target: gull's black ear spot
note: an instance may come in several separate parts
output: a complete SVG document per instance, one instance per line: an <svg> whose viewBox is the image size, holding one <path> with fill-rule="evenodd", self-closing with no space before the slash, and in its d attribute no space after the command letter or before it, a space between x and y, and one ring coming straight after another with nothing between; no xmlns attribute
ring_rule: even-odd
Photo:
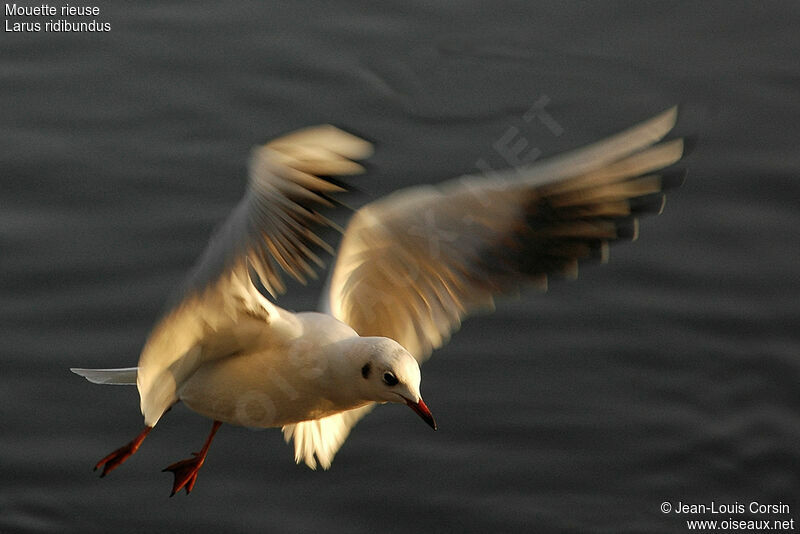
<svg viewBox="0 0 800 534"><path fill-rule="evenodd" d="M368 378L371 370L371 366L370 363L366 363L361 369L361 373L363 378L366 379Z"/></svg>

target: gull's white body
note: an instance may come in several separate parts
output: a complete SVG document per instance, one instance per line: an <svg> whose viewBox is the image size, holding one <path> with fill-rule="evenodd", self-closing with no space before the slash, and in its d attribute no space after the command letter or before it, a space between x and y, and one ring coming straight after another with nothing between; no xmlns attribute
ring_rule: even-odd
<svg viewBox="0 0 800 534"><path fill-rule="evenodd" d="M194 411L215 420L250 427L276 427L329 416L367 404L359 390L353 388L345 370L361 366L356 360L353 364L348 360L358 358L357 352L345 349L346 342L358 337L353 329L328 315L316 313L304 313L294 314L281 310L277 318L252 339L251 346L236 355L210 359L201 365L177 389L177 397Z"/></svg>
<svg viewBox="0 0 800 534"><path fill-rule="evenodd" d="M74 370L95 383L137 383L146 426L152 427L177 400L213 420L250 427L283 427L286 440L294 439L296 461L327 468L353 425L378 402L420 401L418 365L447 340L468 313L493 306L495 295L513 292L526 283L546 288L548 275L576 276L578 260L593 256L606 261L608 241L635 236L635 215L661 211L667 176L650 174L679 161L684 147L680 139L659 143L676 122L675 108L642 124L580 150L504 174L460 178L441 185L407 189L365 206L353 216L344 234L321 313L291 313L275 305L254 287L255 275L273 296L283 290L280 270L303 282L322 264L311 248L327 246L312 229L334 225L312 208L334 205L330 196L344 189L318 176L353 174L363 169L351 160L369 156L371 145L329 125L296 132L265 145L255 153L247 195L216 235L172 306L151 333L136 368L113 370ZM395 388L369 380L365 362L376 359L401 380Z"/></svg>

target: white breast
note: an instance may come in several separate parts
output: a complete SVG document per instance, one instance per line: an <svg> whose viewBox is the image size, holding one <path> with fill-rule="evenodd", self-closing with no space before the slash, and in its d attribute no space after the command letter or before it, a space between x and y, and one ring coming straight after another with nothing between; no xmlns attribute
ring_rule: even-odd
<svg viewBox="0 0 800 534"><path fill-rule="evenodd" d="M294 316L302 326L298 335L287 338L278 338L267 331L252 348L226 358L210 361L200 366L178 391L179 397L188 407L204 416L227 423L259 428L274 427L327 416L358 405L356 401L343 405L341 399L334 400L328 393L336 375L331 366L337 362L336 354L331 353L330 344L356 335L352 329L327 314L303 313Z"/></svg>

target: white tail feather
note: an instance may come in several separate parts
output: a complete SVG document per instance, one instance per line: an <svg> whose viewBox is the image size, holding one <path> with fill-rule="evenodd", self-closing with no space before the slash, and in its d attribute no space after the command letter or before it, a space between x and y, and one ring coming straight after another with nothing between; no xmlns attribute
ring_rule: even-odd
<svg viewBox="0 0 800 534"><path fill-rule="evenodd" d="M353 426L373 408L375 404L370 404L358 408L349 410L319 419L303 421L295 424L285 425L283 431L286 442L294 438L295 458L296 463L304 462L312 469L316 469L318 460L323 469L328 469L335 455L342 445Z"/></svg>
<svg viewBox="0 0 800 534"><path fill-rule="evenodd" d="M117 385L136 385L137 375L137 367L129 368L107 369L93 369L73 368L69 369L74 373L79 375L85 378L89 381L96 384Z"/></svg>

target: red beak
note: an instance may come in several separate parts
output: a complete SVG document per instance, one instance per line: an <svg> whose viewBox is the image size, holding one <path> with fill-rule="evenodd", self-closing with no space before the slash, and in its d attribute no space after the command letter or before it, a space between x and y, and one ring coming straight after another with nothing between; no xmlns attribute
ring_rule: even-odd
<svg viewBox="0 0 800 534"><path fill-rule="evenodd" d="M435 430L437 430L437 426L432 414L422 399L420 398L419 402L415 403L408 399L405 399L408 406L415 412L430 426Z"/></svg>

